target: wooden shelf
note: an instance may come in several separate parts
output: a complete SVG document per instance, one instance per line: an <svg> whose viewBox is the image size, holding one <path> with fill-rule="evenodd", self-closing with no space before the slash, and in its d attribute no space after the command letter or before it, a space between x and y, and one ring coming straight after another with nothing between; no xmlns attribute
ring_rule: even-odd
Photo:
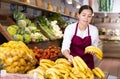
<svg viewBox="0 0 120 79"><path fill-rule="evenodd" d="M45 9L41 7L35 6L37 5L32 5L21 1L13 0L0 0L3 2L15 4L22 6L28 6L26 7L31 8L44 11L53 13L57 13L58 12L47 10L49 9ZM71 16L61 13L59 13L63 16L64 16L78 20L77 19L77 18Z"/></svg>

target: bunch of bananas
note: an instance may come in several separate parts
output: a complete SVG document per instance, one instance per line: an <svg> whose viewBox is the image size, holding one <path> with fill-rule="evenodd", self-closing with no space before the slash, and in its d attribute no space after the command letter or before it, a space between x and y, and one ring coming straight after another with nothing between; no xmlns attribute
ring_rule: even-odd
<svg viewBox="0 0 120 79"><path fill-rule="evenodd" d="M102 60L103 57L103 53L101 49L95 46L89 46L85 48L85 53L95 53L95 55L98 59Z"/></svg>
<svg viewBox="0 0 120 79"><path fill-rule="evenodd" d="M74 66L72 70L72 72L73 72L75 76L77 76L78 79L94 79L94 75L91 70L86 64L83 60L83 59L78 56L76 56L72 58L73 66Z"/></svg>
<svg viewBox="0 0 120 79"><path fill-rule="evenodd" d="M94 67L96 68L92 69L92 72L99 78L105 78L105 74L104 73L99 67Z"/></svg>

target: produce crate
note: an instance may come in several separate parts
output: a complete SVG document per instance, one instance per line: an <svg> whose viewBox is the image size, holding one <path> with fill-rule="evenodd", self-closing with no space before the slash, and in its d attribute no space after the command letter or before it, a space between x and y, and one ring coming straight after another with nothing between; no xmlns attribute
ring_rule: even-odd
<svg viewBox="0 0 120 79"><path fill-rule="evenodd" d="M1 33L8 41L13 40L14 40L8 33L6 30L6 26L12 25L16 23L12 20L13 19L8 16L4 15L0 15L0 31Z"/></svg>

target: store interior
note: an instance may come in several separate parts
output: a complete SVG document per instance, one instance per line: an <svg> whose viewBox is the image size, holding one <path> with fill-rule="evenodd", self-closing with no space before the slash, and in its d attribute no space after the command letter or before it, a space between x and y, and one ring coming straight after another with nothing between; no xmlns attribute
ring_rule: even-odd
<svg viewBox="0 0 120 79"><path fill-rule="evenodd" d="M84 5L90 5L93 9L94 12L93 17L91 24L95 25L98 29L99 33L99 39L100 39L98 47L102 50L103 54L103 58L104 59L100 60L95 56L94 57L95 66L101 68L106 76L103 78L99 78L95 77L94 79L120 79L120 5L120 1L118 0L0 0L0 47L4 46L6 42L7 44L11 41L16 41L21 40L21 36L24 43L23 45L23 43L19 44L22 45L21 48L22 50L22 47L28 50L28 48L29 48L36 52L42 53L44 52L39 52L45 50L46 52L52 48L58 53L54 54L52 54L50 59L55 61L59 58L63 57L60 50L62 42L63 39L62 39L65 28L70 24L78 21L78 18L76 14L81 6ZM21 25L22 25L19 30L16 31L16 33L20 32L19 33L20 37L18 39L17 35L15 36L12 35L15 31L11 32L11 34L9 32L7 29L11 26L18 25L20 24L18 21L19 18L26 18L28 23L28 24L24 24L21 20ZM24 32L28 33L29 32L25 30L24 26L28 28L29 23L30 22L32 26L36 26L30 29L34 29L30 32L31 36L27 37L22 37L23 33ZM55 26L58 28L54 30L55 34L52 33L49 25L47 25L50 20L54 20ZM30 60L30 63L28 62L27 61L25 67L28 63L31 68L35 68L32 66L36 63L33 60L33 64ZM39 55L37 59L39 60L42 59L46 59L47 55L43 56L45 57ZM20 73L26 73L28 69L29 71L29 65L25 72L24 71L20 71ZM1 51L3 50L0 50L0 57L2 57ZM12 43L14 44L10 47L14 46L16 43ZM27 47L23 47L25 43ZM18 12L14 13L16 9ZM12 71L7 70L11 73ZM51 78L45 78L48 79L53 79ZM20 46L16 45L17 48L17 46L19 47ZM39 51L35 50L39 49ZM0 67L1 69L1 65L0 63ZM34 79L38 79L40 78L36 78ZM74 78L70 78L70 79L74 79ZM31 40L27 39L30 38ZM23 61L24 61L25 60L20 60ZM80 79L78 78L76 78L76 79ZM43 26L45 27L40 27ZM24 64L23 62L21 63ZM31 79L33 78L28 78ZM60 78L63 79L65 78Z"/></svg>

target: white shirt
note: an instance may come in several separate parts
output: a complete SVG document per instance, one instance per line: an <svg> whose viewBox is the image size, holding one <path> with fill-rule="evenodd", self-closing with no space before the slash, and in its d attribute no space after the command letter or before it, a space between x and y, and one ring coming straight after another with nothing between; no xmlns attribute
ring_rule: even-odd
<svg viewBox="0 0 120 79"><path fill-rule="evenodd" d="M76 28L76 24L78 23L74 23L69 25L68 25L65 30L64 32L62 46L61 51L63 52L65 50L70 50L70 46L73 35L74 36ZM91 37L92 43L92 45L97 46L98 46L99 36L98 35L98 31L97 27L93 26L94 25L89 24L89 32ZM88 36L88 28L86 28L86 30L82 32L81 33L80 29L77 29L77 31L76 35L82 38L83 38L87 36Z"/></svg>

